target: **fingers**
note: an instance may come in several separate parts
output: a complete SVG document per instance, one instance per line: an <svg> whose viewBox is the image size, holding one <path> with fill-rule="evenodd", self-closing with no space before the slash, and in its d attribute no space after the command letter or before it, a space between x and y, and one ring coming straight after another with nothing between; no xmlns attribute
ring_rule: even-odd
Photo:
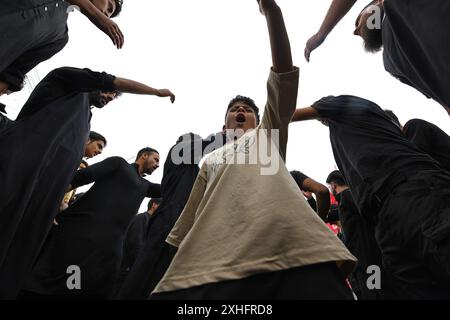
<svg viewBox="0 0 450 320"><path fill-rule="evenodd" d="M304 55L307 62L310 62L310 57L311 51L308 46L306 46L304 51Z"/></svg>
<svg viewBox="0 0 450 320"><path fill-rule="evenodd" d="M172 93L170 96L171 103L174 103L175 101L175 95Z"/></svg>

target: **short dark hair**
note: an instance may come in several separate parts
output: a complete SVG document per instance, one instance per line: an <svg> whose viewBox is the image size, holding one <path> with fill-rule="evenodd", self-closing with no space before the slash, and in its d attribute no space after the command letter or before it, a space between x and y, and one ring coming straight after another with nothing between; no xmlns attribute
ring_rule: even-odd
<svg viewBox="0 0 450 320"><path fill-rule="evenodd" d="M159 205L161 203L162 199L163 198L153 198L148 202L148 206L147 209L150 210L155 202L157 204Z"/></svg>
<svg viewBox="0 0 450 320"><path fill-rule="evenodd" d="M400 122L398 118L393 111L389 110L384 110L384 111L391 121L399 127L401 127L401 126Z"/></svg>
<svg viewBox="0 0 450 320"><path fill-rule="evenodd" d="M259 109L256 105L253 99L250 98L245 96L239 95L238 95L235 97L229 102L225 116L225 121L228 114L229 109L235 104L238 102L240 102L244 103L253 109L254 112L256 117L257 123L258 125L260 122L260 118Z"/></svg>
<svg viewBox="0 0 450 320"><path fill-rule="evenodd" d="M361 35L364 40L364 47L367 52L371 53L375 53L381 50L383 46L382 33L381 28L376 28L370 29L367 25L367 19L361 30ZM374 0L369 3L361 12L361 13L371 6L376 4L378 0ZM361 18L361 14L357 17L356 24ZM383 15L385 9L381 8Z"/></svg>
<svg viewBox="0 0 450 320"><path fill-rule="evenodd" d="M148 147L141 149L138 153L136 157L136 162L142 155L147 154L155 153L159 154L160 153L156 150L152 148Z"/></svg>
<svg viewBox="0 0 450 320"><path fill-rule="evenodd" d="M102 135L94 131L90 131L89 138L89 139L91 142L96 141L103 141L105 146L107 145L107 141L105 137Z"/></svg>
<svg viewBox="0 0 450 320"><path fill-rule="evenodd" d="M111 18L117 17L120 13L121 13L123 4L123 0L115 0L116 8L112 15L111 14Z"/></svg>
<svg viewBox="0 0 450 320"><path fill-rule="evenodd" d="M335 170L329 174L326 180L326 183L329 184L334 183L340 186L348 186L348 185L345 178L339 170Z"/></svg>

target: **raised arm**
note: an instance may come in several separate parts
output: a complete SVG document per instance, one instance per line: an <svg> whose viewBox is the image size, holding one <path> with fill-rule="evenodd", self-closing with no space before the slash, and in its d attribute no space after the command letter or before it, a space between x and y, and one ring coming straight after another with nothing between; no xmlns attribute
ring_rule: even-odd
<svg viewBox="0 0 450 320"><path fill-rule="evenodd" d="M87 0L67 0L70 4L75 5L79 7L81 12L96 26L107 35L109 36L113 43L118 49L122 48L124 41L124 37L120 29L116 23L111 20L106 12L101 12L91 1Z"/></svg>
<svg viewBox="0 0 450 320"><path fill-rule="evenodd" d="M257 0L260 7L260 11L266 18L269 34L272 55L273 67L274 72L279 73L285 73L293 70L293 66L290 43L289 40L281 10L274 0Z"/></svg>
<svg viewBox="0 0 450 320"><path fill-rule="evenodd" d="M78 170L75 175L70 186L69 185L69 190L92 183L109 175L115 171L122 166L128 164L123 158L117 157L110 157L101 162L95 164L90 166L85 169Z"/></svg>
<svg viewBox="0 0 450 320"><path fill-rule="evenodd" d="M320 28L316 34L315 34L307 41L304 53L306 59L309 63L310 59L311 52L320 46L324 42L328 35L340 21L350 10L353 7L357 0L333 0Z"/></svg>
<svg viewBox="0 0 450 320"><path fill-rule="evenodd" d="M172 104L175 100L175 96L170 90L166 89L156 89L136 81L117 77L114 81L115 86L118 91L126 93L138 94L149 95L154 95L160 97L170 97Z"/></svg>
<svg viewBox="0 0 450 320"><path fill-rule="evenodd" d="M302 108L296 109L293 115L291 122L295 122L302 121L319 119L320 118L319 114L314 107L308 107L306 108Z"/></svg>

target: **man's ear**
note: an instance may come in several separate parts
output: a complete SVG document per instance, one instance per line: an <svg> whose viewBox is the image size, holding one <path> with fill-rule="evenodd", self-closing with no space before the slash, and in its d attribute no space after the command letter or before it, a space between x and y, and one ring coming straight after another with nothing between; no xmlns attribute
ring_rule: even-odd
<svg viewBox="0 0 450 320"><path fill-rule="evenodd" d="M88 138L86 142L86 145L88 145L92 142L90 138Z"/></svg>
<svg viewBox="0 0 450 320"><path fill-rule="evenodd" d="M222 133L226 133L226 125L224 124L222 129Z"/></svg>

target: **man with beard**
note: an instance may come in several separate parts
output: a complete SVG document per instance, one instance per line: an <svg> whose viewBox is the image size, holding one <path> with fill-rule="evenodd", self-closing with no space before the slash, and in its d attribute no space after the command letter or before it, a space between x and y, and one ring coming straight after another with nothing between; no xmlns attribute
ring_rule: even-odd
<svg viewBox="0 0 450 320"><path fill-rule="evenodd" d="M180 136L174 146L170 149L164 165L164 172L161 184L162 202L158 209L158 213L149 222L146 232L146 240L123 284L117 284L121 287L116 299L147 299L166 271L171 262L176 249L165 241L183 210L186 204L199 171L199 163L203 156L217 149L221 148L224 144L224 134L221 132L203 139L198 135L191 133Z"/></svg>
<svg viewBox="0 0 450 320"><path fill-rule="evenodd" d="M158 90L134 81L84 69L64 67L52 71L38 84L12 125L0 134L0 210L0 284L0 298L14 298L19 291L25 276L28 275L33 262L51 226L66 191L82 159L90 130L90 106L103 107L115 98L118 92L123 92L170 97L174 100L173 94L167 89Z"/></svg>
<svg viewBox="0 0 450 320"><path fill-rule="evenodd" d="M318 119L329 126L331 142L336 163L349 185L359 212L374 222L376 239L381 251L384 270L389 274L389 297L400 299L450 299L450 173L443 171L438 162L405 138L400 129L378 105L363 98L345 95L326 97L314 103L311 107L299 109L295 111L292 121Z"/></svg>
<svg viewBox="0 0 450 320"><path fill-rule="evenodd" d="M116 278L119 274L123 243L127 228L145 197L161 197L160 185L151 183L142 177L152 174L159 166L159 153L151 148L144 148L138 152L135 163L130 164L120 157L112 157L77 172L70 187L77 187L96 182L84 196L65 211L59 214L57 218L59 225L54 227L47 238L29 279L25 285L23 297L35 298L79 298L83 299L94 298L106 299L112 295ZM67 269L74 265L80 268L81 278L78 289L69 288L70 276Z"/></svg>
<svg viewBox="0 0 450 320"><path fill-rule="evenodd" d="M385 69L402 82L413 87L428 97L433 99L444 107L450 115L450 63L450 47L448 39L448 30L450 30L450 20L448 16L450 9L450 2L446 0L375 0L365 7L357 17L354 34L363 38L366 50L373 53L379 51L383 46L383 59ZM328 35L342 18L346 15L357 0L334 0L318 32L308 40L305 50L305 57L309 61L311 52L322 44Z"/></svg>
<svg viewBox="0 0 450 320"><path fill-rule="evenodd" d="M121 48L124 40L122 33L119 28L110 18L116 17L121 11L123 0L27 0L3 0L0 9L0 28L1 32L0 63L0 95L9 92L21 91L26 74L41 62L47 60L64 48L68 41L68 35L67 20L70 9L69 4L77 6L86 17L98 28L109 36L117 48Z"/></svg>
<svg viewBox="0 0 450 320"><path fill-rule="evenodd" d="M269 33L273 65L267 85L268 97L263 118L260 123L258 109L252 99L240 95L229 103L225 116L225 129L228 143L208 156L202 166L184 210L166 240L177 251L166 273L153 291L152 298L157 299L324 299L353 299L343 279L353 268L355 259L309 206L285 166L288 129L297 97L299 70L293 66L289 40L281 10L274 0L259 0L258 4L261 13L265 16Z"/></svg>

